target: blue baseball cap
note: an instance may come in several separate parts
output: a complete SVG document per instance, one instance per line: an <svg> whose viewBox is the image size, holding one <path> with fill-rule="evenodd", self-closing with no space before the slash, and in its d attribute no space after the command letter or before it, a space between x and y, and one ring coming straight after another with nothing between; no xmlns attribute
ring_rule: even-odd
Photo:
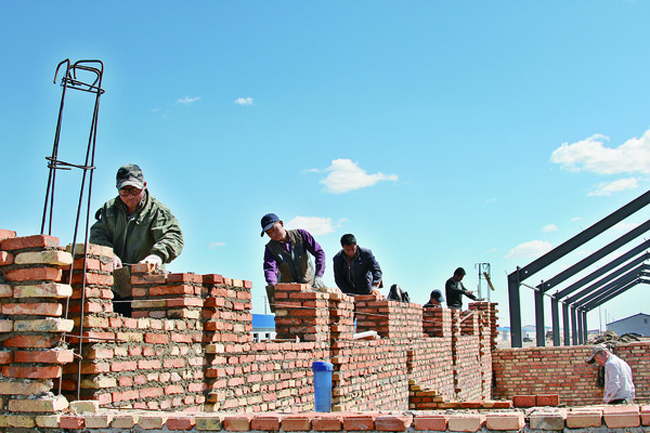
<svg viewBox="0 0 650 433"><path fill-rule="evenodd" d="M275 223L280 221L279 217L275 214L273 213L269 213L265 215L264 215L261 220L261 225L262 229L261 236L265 235L266 230L270 229L273 225Z"/></svg>

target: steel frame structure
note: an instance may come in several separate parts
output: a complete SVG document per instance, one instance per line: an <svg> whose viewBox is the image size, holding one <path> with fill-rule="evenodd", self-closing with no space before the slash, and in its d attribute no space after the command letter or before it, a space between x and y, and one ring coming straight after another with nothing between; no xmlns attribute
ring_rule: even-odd
<svg viewBox="0 0 650 433"><path fill-rule="evenodd" d="M645 279L648 269L642 263L650 258L647 252L637 257L650 247L650 241L646 241L611 261L599 269L551 296L547 292L650 230L650 220L647 221L551 278L534 287L526 285L522 282L538 273L641 209L650 204L650 191L648 191L539 258L522 268L519 267L507 277L511 334L511 347L522 347L522 335L520 285L531 287L534 291L537 346L545 347L544 296L550 296L554 345L560 345L560 336L559 303L563 304L564 345L569 345L570 336L574 345L586 341L587 331L586 313L596 307L623 293L636 285L650 281ZM606 275L584 289L583 287L602 275ZM621 269L605 274L629 261ZM563 300L562 299L579 290L576 294ZM630 271L622 276L625 271Z"/></svg>
<svg viewBox="0 0 650 433"><path fill-rule="evenodd" d="M102 86L104 67L103 62L96 60L82 60L72 63L68 58L58 63L54 77L55 85L59 71L63 69L63 75L61 79L62 91L52 152L51 156L47 157L49 172L42 218L41 233L51 235L55 201L56 170L65 170L78 169L82 171L72 243L72 256L75 257L76 244L84 200L87 195L85 214L83 268L81 288L81 318L78 338L79 344L77 357L79 361L78 368L77 398L80 399L81 359L83 344L83 319L85 315L86 260L90 219L90 211L94 164L98 122L100 96L104 93ZM82 164L67 162L59 159L59 151L66 94L67 90L77 90L94 95L94 105L84 160ZM72 279L74 272L74 259L69 272L69 284L72 285ZM69 302L69 297L65 307L65 317L68 318ZM61 379L59 385L59 395L61 392Z"/></svg>

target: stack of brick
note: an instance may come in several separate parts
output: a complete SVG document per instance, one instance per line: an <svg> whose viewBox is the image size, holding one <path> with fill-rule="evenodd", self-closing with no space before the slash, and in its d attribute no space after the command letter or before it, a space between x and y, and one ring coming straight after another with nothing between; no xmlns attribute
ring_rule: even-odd
<svg viewBox="0 0 650 433"><path fill-rule="evenodd" d="M382 338L413 339L418 339L423 337L422 330L422 308L419 304L406 303L384 299L380 296L372 295L361 295L355 297L357 324L357 332L362 332L372 330L376 331Z"/></svg>
<svg viewBox="0 0 650 433"><path fill-rule="evenodd" d="M131 282L133 301L133 317L143 317L177 319L200 320L203 305L203 276L189 273L173 274L155 273L153 264L138 264L131 266Z"/></svg>
<svg viewBox="0 0 650 433"><path fill-rule="evenodd" d="M397 410L408 409L408 393L407 346L406 341L397 341L385 339L365 341L361 340L348 342L348 348L340 347L339 352L339 357L333 358L336 370L333 375L334 388L333 393L334 410L338 411L361 410L372 410L379 407L385 410Z"/></svg>
<svg viewBox="0 0 650 433"><path fill-rule="evenodd" d="M497 340L499 337L499 333L497 327L498 318L497 315L498 311L495 303L483 302L470 303L469 306L470 310L475 311L481 311L482 313L483 327L490 330L490 351L494 350L497 345Z"/></svg>
<svg viewBox="0 0 650 433"><path fill-rule="evenodd" d="M306 284L276 284L275 289L275 314L276 334L278 339L317 342L328 345L330 338L330 317L329 302L331 295L338 294L338 289L326 289L322 291L316 291Z"/></svg>
<svg viewBox="0 0 650 433"><path fill-rule="evenodd" d="M113 312L113 294L111 289L113 284L113 252L111 248L88 244L77 244L74 248L74 260L73 265L65 270L64 279L71 282L72 288L72 295L68 303L67 316L74 321L75 328L65 339L75 351L83 355L64 367L64 375L60 386L66 396L71 399L84 395L88 398L95 396L92 391L78 389L80 367L83 373L88 368L93 372L93 367L86 357L90 355L93 342L104 342L115 343L115 333L109 330L109 319L105 316ZM69 244L67 251L73 255L73 247Z"/></svg>
<svg viewBox="0 0 650 433"><path fill-rule="evenodd" d="M25 237L16 237L14 232L2 230L0 234L0 300L2 316L0 320L0 337L3 349L0 353L0 362L2 366L2 380L0 384L0 406L9 413L3 421L9 426L31 428L34 421L28 421L28 416L52 413L68 408L67 400L62 396L54 396L48 392L52 389L53 381L61 378L63 365L73 360L73 353L64 346L63 334L72 330L74 321L62 318L64 310L62 301L72 294L71 286L61 283L63 267L69 267L73 258L60 248L58 239L50 236L40 235Z"/></svg>
<svg viewBox="0 0 650 433"><path fill-rule="evenodd" d="M423 308L423 332L425 336L451 338L451 310L447 308Z"/></svg>

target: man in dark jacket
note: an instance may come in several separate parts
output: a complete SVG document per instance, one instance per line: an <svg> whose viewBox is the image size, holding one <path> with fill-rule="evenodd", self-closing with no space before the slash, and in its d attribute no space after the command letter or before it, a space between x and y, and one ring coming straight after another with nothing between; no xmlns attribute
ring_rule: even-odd
<svg viewBox="0 0 650 433"><path fill-rule="evenodd" d="M127 164L119 168L116 177L116 184L119 196L105 203L96 213L97 222L91 227L89 241L91 243L113 248L115 255L114 262L116 270L124 264L151 263L158 265L171 262L181 253L183 246L183 236L177 220L167 207L150 195L140 167L135 164Z"/></svg>
<svg viewBox="0 0 650 433"><path fill-rule="evenodd" d="M362 295L374 293L379 294L378 290L381 283L382 271L371 250L364 248L358 246L355 236L351 234L344 234L340 241L343 248L334 256L333 261L335 281L340 290L344 293L350 295Z"/></svg>
<svg viewBox="0 0 650 433"><path fill-rule="evenodd" d="M131 316L131 301L130 268L124 265L140 263L152 263L158 267L175 259L181 253L183 246L183 236L177 220L167 207L150 195L140 167L135 164L127 164L119 168L116 177L116 185L119 196L109 201L96 213L96 221L90 229L89 242L113 248L114 254L114 311L125 316Z"/></svg>
<svg viewBox="0 0 650 433"><path fill-rule="evenodd" d="M458 267L455 271L453 276L449 279L447 281L445 285L447 304L449 308L454 309L462 310L462 295L464 295L475 301L479 300L473 293L465 288L461 281L466 273L462 267Z"/></svg>

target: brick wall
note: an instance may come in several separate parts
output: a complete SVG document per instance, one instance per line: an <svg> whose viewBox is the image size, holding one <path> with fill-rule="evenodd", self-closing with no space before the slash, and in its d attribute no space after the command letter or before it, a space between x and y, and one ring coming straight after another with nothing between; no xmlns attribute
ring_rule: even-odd
<svg viewBox="0 0 650 433"><path fill-rule="evenodd" d="M313 411L313 360L333 362L333 410L406 410L425 403L429 407L459 400L483 400L492 398L485 378L491 376L490 348L494 332L494 304L481 303L466 319L448 309L423 312L420 305L384 300L370 295L352 299L335 289L317 291L300 284L277 285L276 316L277 340L255 343L251 339L251 282L212 274L164 274L145 264L131 266L132 318L114 312L112 250L93 245L62 248L56 238L45 236L16 237L16 233L0 229L0 366L0 409L21 413L56 412L75 399L92 400L102 407L186 411ZM376 330L381 338L374 340L354 340L356 316L356 331Z"/></svg>
<svg viewBox="0 0 650 433"><path fill-rule="evenodd" d="M495 398L509 399L516 395L559 394L560 402L569 405L577 405L596 404L602 401L603 390L596 386L597 367L584 363L591 354L591 346L571 346L567 347L496 349L493 353L494 393ZM650 402L650 342L636 342L615 347L612 351L627 362L631 367L636 390L637 402Z"/></svg>

